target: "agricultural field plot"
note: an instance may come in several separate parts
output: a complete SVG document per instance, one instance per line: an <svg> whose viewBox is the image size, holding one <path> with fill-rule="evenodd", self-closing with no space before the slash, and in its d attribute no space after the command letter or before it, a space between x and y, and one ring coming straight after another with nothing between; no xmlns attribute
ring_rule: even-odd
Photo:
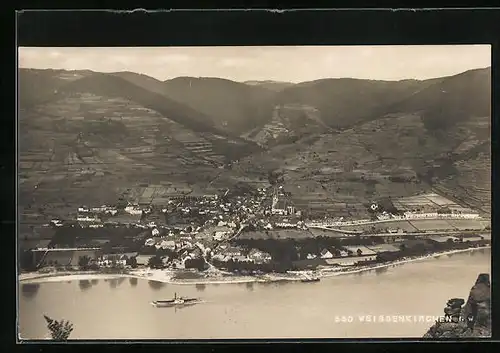
<svg viewBox="0 0 500 353"><path fill-rule="evenodd" d="M447 220L448 223L452 226L459 230L464 230L468 229L475 230L483 230L485 227L480 220L470 220L464 219L462 220Z"/></svg>
<svg viewBox="0 0 500 353"><path fill-rule="evenodd" d="M425 195L426 198L437 205L440 206L454 205L455 203L452 201L440 195L434 193L430 193Z"/></svg>
<svg viewBox="0 0 500 353"><path fill-rule="evenodd" d="M450 178L441 181L437 188L443 192L451 195L469 207L482 211L487 214L491 214L491 158L490 153L480 153L473 159L469 159L466 163L462 161L456 162L454 166L457 168L457 174Z"/></svg>
<svg viewBox="0 0 500 353"><path fill-rule="evenodd" d="M481 222L480 220L480 223L483 228L487 228L487 227L491 228L491 221L482 220Z"/></svg>
<svg viewBox="0 0 500 353"><path fill-rule="evenodd" d="M141 197L144 199L151 199L155 193L156 191L154 187L148 186L150 187L145 188L144 192L143 192Z"/></svg>
<svg viewBox="0 0 500 353"><path fill-rule="evenodd" d="M157 206L162 206L167 205L170 200L169 198L163 198L157 197L152 199L151 204Z"/></svg>
<svg viewBox="0 0 500 353"><path fill-rule="evenodd" d="M110 168L122 169L122 168L126 169L131 166L135 165L135 160L128 157L120 151L109 149L99 149L97 153L97 157L105 164Z"/></svg>
<svg viewBox="0 0 500 353"><path fill-rule="evenodd" d="M340 238L345 237L345 234L342 233L337 231L329 230L314 228L310 228L309 230L311 233L313 237L323 237Z"/></svg>
<svg viewBox="0 0 500 353"><path fill-rule="evenodd" d="M305 239L313 237L312 233L310 231L306 230L285 229L283 230L261 231L254 231L244 232L239 235L238 239L299 239Z"/></svg>
<svg viewBox="0 0 500 353"><path fill-rule="evenodd" d="M185 194L189 194L192 190L188 185L179 183L178 184L174 184L166 189L164 195L172 195Z"/></svg>
<svg viewBox="0 0 500 353"><path fill-rule="evenodd" d="M410 221L411 224L420 231L429 231L436 230L434 231L447 230L456 230L450 223L444 220L427 220L423 219L425 220L414 220Z"/></svg>
<svg viewBox="0 0 500 353"><path fill-rule="evenodd" d="M425 195L421 195L406 197L398 199L397 202L398 202L403 205L432 205L433 203L432 201L428 199L426 195L424 194Z"/></svg>
<svg viewBox="0 0 500 353"><path fill-rule="evenodd" d="M427 193L425 194L401 198L393 201L394 206L399 210L403 212L408 211L417 210L428 211L426 212L436 211L444 207L452 208L457 209L462 209L462 207L458 205L454 202L440 195L433 193Z"/></svg>
<svg viewBox="0 0 500 353"><path fill-rule="evenodd" d="M357 231L363 231L374 230L378 232L385 233L388 229L393 230L400 229L407 232L414 232L419 230L408 221L400 220L402 221L392 221L376 223L363 225L356 225L339 227L337 228L342 230Z"/></svg>

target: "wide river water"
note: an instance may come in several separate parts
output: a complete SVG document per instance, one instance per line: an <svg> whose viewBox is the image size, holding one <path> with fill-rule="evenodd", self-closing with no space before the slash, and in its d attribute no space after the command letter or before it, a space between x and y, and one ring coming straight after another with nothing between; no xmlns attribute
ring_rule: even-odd
<svg viewBox="0 0 500 353"><path fill-rule="evenodd" d="M366 272L326 278L314 283L286 282L272 283L220 284L192 285L167 284L134 278L102 279L90 281L70 281L20 285L19 312L19 332L22 339L44 339L48 333L43 316L45 314L53 318L70 320L74 324L73 339L216 339L238 338L242 339L265 338L370 338L421 337L433 323L427 316L443 315L443 309L447 300L453 297L466 298L479 273L490 273L490 248L475 251L453 254ZM201 297L205 303L181 309L152 307L150 301L171 298L175 293L184 296ZM381 316L410 316L414 317L388 322L367 322L368 316ZM423 320L412 316L425 316Z"/></svg>

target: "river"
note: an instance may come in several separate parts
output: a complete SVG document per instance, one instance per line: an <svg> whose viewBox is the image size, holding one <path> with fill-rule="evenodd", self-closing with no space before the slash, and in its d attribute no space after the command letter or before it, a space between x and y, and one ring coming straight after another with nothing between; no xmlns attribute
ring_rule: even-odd
<svg viewBox="0 0 500 353"><path fill-rule="evenodd" d="M326 278L314 283L298 283L294 282L264 283L187 285L168 284L133 278L102 279L90 281L70 281L20 285L19 312L19 330L21 339L42 339L48 337L44 314L56 319L70 320L75 326L71 338L78 339L200 339L309 338L382 338L421 337L433 323L427 316L442 315L446 301L454 296L466 299L479 273L490 273L490 248L475 251L453 254L361 273ZM205 303L181 309L152 307L150 301L170 298L175 294L202 298ZM367 321L368 316L399 316L398 322ZM401 315L412 316L403 321ZM424 320L413 316L425 316Z"/></svg>

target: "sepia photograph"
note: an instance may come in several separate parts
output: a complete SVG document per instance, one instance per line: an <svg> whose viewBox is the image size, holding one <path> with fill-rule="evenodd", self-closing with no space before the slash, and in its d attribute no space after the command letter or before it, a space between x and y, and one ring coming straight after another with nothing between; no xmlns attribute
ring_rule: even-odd
<svg viewBox="0 0 500 353"><path fill-rule="evenodd" d="M414 339L491 338L491 45L366 45L354 46L24 47L18 47L17 190L18 341L119 340L410 338Z"/></svg>

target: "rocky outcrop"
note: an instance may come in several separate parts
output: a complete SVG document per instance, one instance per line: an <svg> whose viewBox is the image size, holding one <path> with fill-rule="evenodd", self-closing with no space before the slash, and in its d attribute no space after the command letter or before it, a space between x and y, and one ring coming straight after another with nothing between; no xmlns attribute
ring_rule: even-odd
<svg viewBox="0 0 500 353"><path fill-rule="evenodd" d="M445 338L491 337L491 299L490 278L489 274L480 274L470 292L467 302L460 298L453 298L448 301L444 311L445 317L441 320L437 321L428 331L424 336L424 338L434 339ZM465 303L465 306L461 306Z"/></svg>

